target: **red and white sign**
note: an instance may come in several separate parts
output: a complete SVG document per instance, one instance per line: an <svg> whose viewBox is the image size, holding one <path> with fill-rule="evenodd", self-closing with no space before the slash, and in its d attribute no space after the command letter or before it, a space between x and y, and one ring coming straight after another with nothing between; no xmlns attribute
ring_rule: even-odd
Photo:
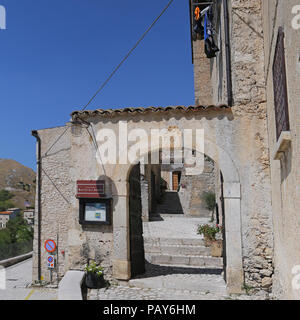
<svg viewBox="0 0 300 320"><path fill-rule="evenodd" d="M47 258L47 264L48 268L52 269L55 268L55 257L49 254Z"/></svg>
<svg viewBox="0 0 300 320"><path fill-rule="evenodd" d="M101 180L80 180L78 181L77 182L77 195L75 195L79 198L100 198L105 196L105 181Z"/></svg>
<svg viewBox="0 0 300 320"><path fill-rule="evenodd" d="M46 240L44 245L45 249L48 253L51 253L55 251L56 249L56 244L54 240L49 239L47 240Z"/></svg>

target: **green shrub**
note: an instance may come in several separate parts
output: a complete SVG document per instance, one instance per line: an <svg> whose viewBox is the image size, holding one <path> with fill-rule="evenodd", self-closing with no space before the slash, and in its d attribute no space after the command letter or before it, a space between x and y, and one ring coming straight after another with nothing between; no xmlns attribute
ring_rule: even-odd
<svg viewBox="0 0 300 320"><path fill-rule="evenodd" d="M204 224L206 225L199 225L198 228L197 233L201 235L203 235L207 237L211 240L216 240L216 234L220 232L222 227L217 225L216 226L212 226L208 224Z"/></svg>
<svg viewBox="0 0 300 320"><path fill-rule="evenodd" d="M216 197L214 192L210 191L206 192L203 192L203 194L202 196L206 206L206 209L210 210L208 211L213 211L215 209L216 201Z"/></svg>

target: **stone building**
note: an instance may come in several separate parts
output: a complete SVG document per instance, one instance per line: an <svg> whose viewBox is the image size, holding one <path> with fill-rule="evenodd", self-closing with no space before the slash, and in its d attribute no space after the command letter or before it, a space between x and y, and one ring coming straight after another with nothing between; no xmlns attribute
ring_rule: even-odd
<svg viewBox="0 0 300 320"><path fill-rule="evenodd" d="M33 225L34 223L34 209L27 209L23 211L23 212L24 221L25 219L28 225Z"/></svg>
<svg viewBox="0 0 300 320"><path fill-rule="evenodd" d="M297 280L297 275L300 271L300 236L299 232L300 218L298 211L300 204L300 192L299 188L300 180L299 162L300 158L300 97L299 93L300 73L300 10L299 1L294 0L284 1L263 1L264 33L264 52L265 62L264 75L266 80L268 127L272 193L272 206L274 229L274 265L275 269L273 291L279 297L287 299L300 299L300 292L297 286L293 286L293 281Z"/></svg>
<svg viewBox="0 0 300 320"><path fill-rule="evenodd" d="M179 173L183 168L141 163L141 159L149 159L151 154L163 152L161 145L151 144L150 138L153 130L167 130L160 132L163 136L172 133L182 135L185 129L204 130L204 143L202 147L193 140L191 149L198 154L204 154L214 162L214 173L216 197L224 221L226 246L225 251L225 272L228 292L239 293L245 285L269 291L273 290L284 297L293 297L290 268L297 262L299 242L295 240L299 223L295 214L298 199L297 172L298 149L296 141L299 97L295 94L299 75L299 57L295 47L286 51L290 127L284 129L282 135L276 137L273 94L272 69L279 25L290 31L291 8L276 1L249 0L195 1L190 0L191 42L192 46L195 84L195 106L106 109L73 112L71 121L62 127L39 130L32 133L38 140L38 166L33 271L33 279L49 278L43 247L45 240L52 238L57 242L57 267L54 271L54 279L58 280L70 269L82 269L89 258L96 259L105 269L105 274L111 278L127 280L143 271L143 246L141 225L156 208L161 190L161 177L167 182L167 189L179 183ZM208 58L206 44L201 33L197 33L194 11L197 5L203 10L213 2L210 13L213 27L213 37L218 50L214 57ZM86 218L96 208L101 208L105 224L86 223ZM135 152L128 163L127 151L133 147L137 136L142 140L139 157ZM112 152L115 164L105 163L102 149L113 150L114 145L118 146L116 153ZM296 31L285 33L285 44L299 44ZM192 187L195 175L189 172L186 178ZM85 197L94 192L94 200L88 200L81 196L80 189ZM108 143L103 137L110 134L116 138ZM176 177L169 178L172 171L178 172ZM181 172L181 184L179 194L185 177ZM199 204L194 194L193 199L195 206ZM191 201L183 197L182 203ZM129 136L123 135L125 129Z"/></svg>
<svg viewBox="0 0 300 320"><path fill-rule="evenodd" d="M20 211L20 209L18 208L12 208L5 211L0 212L0 229L6 228L6 225L8 221L14 219Z"/></svg>

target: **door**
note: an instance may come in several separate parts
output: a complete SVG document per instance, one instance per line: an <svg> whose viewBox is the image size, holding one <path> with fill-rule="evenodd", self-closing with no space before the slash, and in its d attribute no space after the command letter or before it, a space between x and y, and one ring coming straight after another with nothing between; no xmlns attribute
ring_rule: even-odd
<svg viewBox="0 0 300 320"><path fill-rule="evenodd" d="M129 203L129 208L130 242L130 250L131 272L132 277L136 276L145 272L145 266L144 247L143 236L142 213L141 193L140 170L140 164L134 166L130 174L129 179L130 190Z"/></svg>
<svg viewBox="0 0 300 320"><path fill-rule="evenodd" d="M178 191L180 182L181 174L181 172L179 171L175 171L173 172L172 173L172 190L174 191Z"/></svg>

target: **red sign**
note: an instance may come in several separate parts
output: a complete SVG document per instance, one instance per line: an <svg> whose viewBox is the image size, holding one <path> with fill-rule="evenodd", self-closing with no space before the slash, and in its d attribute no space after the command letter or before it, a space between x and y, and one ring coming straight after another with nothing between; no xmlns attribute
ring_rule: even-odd
<svg viewBox="0 0 300 320"><path fill-rule="evenodd" d="M48 239L47 241L46 239L44 246L47 252L50 253L54 252L56 249L56 244L54 240Z"/></svg>
<svg viewBox="0 0 300 320"><path fill-rule="evenodd" d="M77 195L75 195L79 198L100 198L105 196L105 181L101 180L80 180L78 181L77 182Z"/></svg>

